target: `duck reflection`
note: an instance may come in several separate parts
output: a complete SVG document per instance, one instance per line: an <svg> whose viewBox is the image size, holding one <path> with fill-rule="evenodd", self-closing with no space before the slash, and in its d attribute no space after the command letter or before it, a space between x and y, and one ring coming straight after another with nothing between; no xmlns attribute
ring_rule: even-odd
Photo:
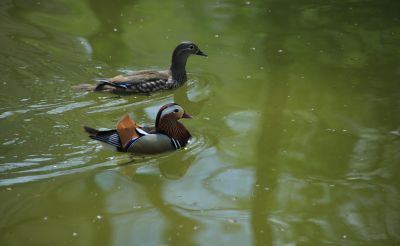
<svg viewBox="0 0 400 246"><path fill-rule="evenodd" d="M159 156L156 160L153 155L151 159L147 157L142 158L132 155L129 161L120 165L120 173L130 180L126 189L134 191L135 195L128 200L133 200L134 208L128 215L128 220L136 220L140 217L145 217L148 224L153 224L153 226L160 226L163 228L161 234L164 242L170 242L171 245L195 245L195 239L190 231L198 227L198 222L194 219L189 217L184 214L172 204L168 204L165 197L168 190L168 183L172 180L175 182L183 177L187 172L191 164L194 162L195 156L175 152L165 156ZM156 222L152 222L151 218L155 213L159 218ZM132 225L132 228L141 227ZM118 185L122 185L121 180ZM156 169L158 166L159 172Z"/></svg>
<svg viewBox="0 0 400 246"><path fill-rule="evenodd" d="M125 176L130 178L134 178L138 174L138 170L144 165L148 166L149 165L157 165L161 175L165 178L169 180L177 180L183 177L187 172L192 163L196 160L194 155L189 156L185 155L179 155L178 159L174 154L170 154L170 156L173 155L174 159L169 161L167 160L169 156L163 157L160 156L160 160L147 161L150 159L147 157L139 157L132 154L129 161L121 164L119 164L120 168L120 172ZM147 164L143 164L144 161Z"/></svg>

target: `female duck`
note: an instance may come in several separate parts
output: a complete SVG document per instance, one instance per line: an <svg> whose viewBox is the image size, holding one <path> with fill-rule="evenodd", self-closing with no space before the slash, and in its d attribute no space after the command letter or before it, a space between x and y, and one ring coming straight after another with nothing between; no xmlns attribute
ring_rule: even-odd
<svg viewBox="0 0 400 246"><path fill-rule="evenodd" d="M142 127L135 122L127 115L122 118L118 123L116 129L103 131L98 130L85 126L84 129L88 133L90 138L103 142L116 148L116 150L123 152L130 152L138 154L155 154L174 150L182 148L186 146L191 136L188 130L178 120L185 118L191 118L191 116L186 113L182 107L175 103L170 103L161 107L157 114L154 128Z"/></svg>
<svg viewBox="0 0 400 246"><path fill-rule="evenodd" d="M116 93L142 93L147 94L158 91L174 89L182 85L187 81L186 69L186 63L189 56L191 55L208 56L201 51L195 43L186 40L178 45L173 52L172 57L172 62L170 68L166 70L146 70L129 73L125 75L119 75L110 79L97 79L98 83L95 87L88 85L82 85L78 87L96 91L100 91L104 90Z"/></svg>

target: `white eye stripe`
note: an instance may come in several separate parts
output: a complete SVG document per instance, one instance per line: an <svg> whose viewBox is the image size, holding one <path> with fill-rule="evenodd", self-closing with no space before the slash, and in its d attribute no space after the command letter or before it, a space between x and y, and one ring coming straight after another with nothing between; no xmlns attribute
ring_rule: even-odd
<svg viewBox="0 0 400 246"><path fill-rule="evenodd" d="M160 118L165 117L163 116L173 113L177 113L173 111L178 110L178 112L182 112L183 113L184 111L182 107L178 105L174 105L172 106L171 106L163 110L161 114Z"/></svg>

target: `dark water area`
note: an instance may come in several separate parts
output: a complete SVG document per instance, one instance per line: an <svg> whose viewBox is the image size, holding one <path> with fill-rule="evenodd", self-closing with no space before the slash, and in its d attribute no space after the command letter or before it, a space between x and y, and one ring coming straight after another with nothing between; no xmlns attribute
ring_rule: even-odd
<svg viewBox="0 0 400 246"><path fill-rule="evenodd" d="M0 8L0 245L400 245L400 182L397 176L400 171L400 1L208 1L132 1L56 0L42 1L2 0ZM83 125L110 128L127 112L139 123L152 123L160 106L171 101L179 102L194 118L183 122L194 137L186 149L161 155L141 157L112 151L89 139L82 129ZM93 78L110 77L126 71L169 67L173 48L183 40L193 40L210 57L190 57L187 66L189 81L177 90L144 95L125 96L74 90L74 86L84 83L94 83Z"/></svg>

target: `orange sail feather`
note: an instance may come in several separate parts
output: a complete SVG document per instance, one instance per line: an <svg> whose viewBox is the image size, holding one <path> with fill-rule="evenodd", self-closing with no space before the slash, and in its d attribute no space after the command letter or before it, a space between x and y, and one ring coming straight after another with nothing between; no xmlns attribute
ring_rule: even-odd
<svg viewBox="0 0 400 246"><path fill-rule="evenodd" d="M140 137L136 131L136 128L140 128L140 126L134 121L128 116L130 115L125 115L117 124L117 131L121 141L121 144L124 148L126 145L131 139Z"/></svg>

